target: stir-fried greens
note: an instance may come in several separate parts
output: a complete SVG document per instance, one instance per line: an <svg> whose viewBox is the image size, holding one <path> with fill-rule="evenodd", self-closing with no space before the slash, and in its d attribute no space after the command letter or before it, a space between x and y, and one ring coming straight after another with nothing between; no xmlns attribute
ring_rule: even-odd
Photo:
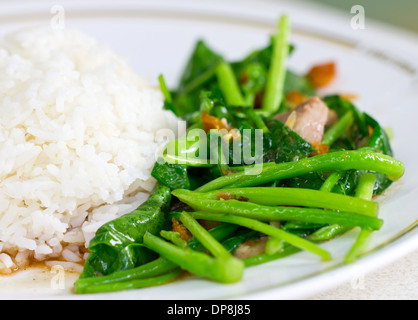
<svg viewBox="0 0 418 320"><path fill-rule="evenodd" d="M319 98L318 87L328 84L335 74L335 66L331 64L316 66L307 74L297 74L287 67L287 59L294 49L289 43L289 19L285 16L280 19L277 32L266 47L255 51L241 61L229 62L202 41L198 42L176 90L169 91L161 75L159 79L165 98L165 107L187 122L187 130L184 136L168 143L164 154L156 163L152 174L158 183L149 199L135 211L102 226L90 244L90 255L85 265L84 271L75 285L75 293L105 292L158 285L172 281L183 271L222 283L231 283L239 281L248 267L282 258L303 250L312 253L325 261L333 258L320 244L356 227L362 228L359 236L346 256L346 262L353 262L363 253L371 233L381 228L384 221L378 218L378 203L373 200L373 196L379 195L404 174L404 165L394 158L387 133L371 116L357 109L353 103L338 94ZM244 245L262 243L263 251L244 255L236 253Z"/></svg>

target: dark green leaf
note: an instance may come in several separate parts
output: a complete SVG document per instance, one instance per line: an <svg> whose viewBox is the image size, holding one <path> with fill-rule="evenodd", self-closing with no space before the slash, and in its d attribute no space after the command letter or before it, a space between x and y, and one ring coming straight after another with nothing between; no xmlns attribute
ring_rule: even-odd
<svg viewBox="0 0 418 320"><path fill-rule="evenodd" d="M199 41L196 46L189 60L182 76L177 90L173 95L174 107L178 116L182 117L199 110L200 106L199 100L201 91L205 91L209 88L213 88L209 85L216 78L215 75L217 66L223 59L222 57L210 49L203 41Z"/></svg>
<svg viewBox="0 0 418 320"><path fill-rule="evenodd" d="M366 145L366 146L374 149L381 152L386 155L393 156L393 152L390 143L389 139L385 130L381 127L379 123L369 115L365 113L365 120L367 124L368 125L372 127L373 131L372 135L371 136Z"/></svg>
<svg viewBox="0 0 418 320"><path fill-rule="evenodd" d="M148 199L134 211L119 218L104 224L96 233L96 235L90 242L89 248L90 254L81 277L82 278L95 276L99 274L106 275L116 271L126 270L147 262L151 260L154 256L149 250L142 246L143 238L146 231L156 234L160 232L163 228L167 227L166 211L170 205L171 195L171 190L163 185L158 185Z"/></svg>
<svg viewBox="0 0 418 320"><path fill-rule="evenodd" d="M264 135L264 162L274 162L279 163L295 161L302 159L307 158L313 150L312 145L299 136L298 134L290 129L281 122L277 120L269 120L267 123L268 128L270 129L270 133Z"/></svg>
<svg viewBox="0 0 418 320"><path fill-rule="evenodd" d="M183 165L171 164L165 162L160 158L156 163L153 169L151 174L157 181L173 190L176 189L190 189L190 182L188 177L187 166Z"/></svg>

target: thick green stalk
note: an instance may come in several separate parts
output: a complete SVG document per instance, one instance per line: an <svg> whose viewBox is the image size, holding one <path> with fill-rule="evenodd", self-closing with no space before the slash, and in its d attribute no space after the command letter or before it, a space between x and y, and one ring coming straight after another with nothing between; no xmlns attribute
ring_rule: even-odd
<svg viewBox="0 0 418 320"><path fill-rule="evenodd" d="M285 247L285 243L283 240L273 237L269 237L267 240L265 248L265 253L271 255L276 254L282 251ZM277 222L270 222L270 225L277 228L281 228L281 227L280 223L276 221Z"/></svg>
<svg viewBox="0 0 418 320"><path fill-rule="evenodd" d="M263 133L269 133L270 131L259 114L253 110L252 109L248 111L248 113L249 117L253 120L255 124L257 129L259 129L263 130Z"/></svg>
<svg viewBox="0 0 418 320"><path fill-rule="evenodd" d="M327 192L332 192L333 189L338 182L342 177L344 174L344 172L342 171L336 171L331 174L322 185L320 189L320 191Z"/></svg>
<svg viewBox="0 0 418 320"><path fill-rule="evenodd" d="M115 282L104 284L94 284L87 287L85 289L82 293L86 294L99 293L118 291L151 287L152 287L168 283L174 280L178 276L180 272L180 268L175 268L174 270L159 276L143 279L128 280L119 282Z"/></svg>
<svg viewBox="0 0 418 320"><path fill-rule="evenodd" d="M192 167L210 167L214 166L205 158L200 158L195 155L198 150L203 150L207 147L206 142L200 139L199 138L197 142L188 140L187 135L177 140L172 140L167 143L164 152L163 157L164 161L170 164L175 164L186 165Z"/></svg>
<svg viewBox="0 0 418 320"><path fill-rule="evenodd" d="M270 236L278 238L296 247L310 252L320 257L325 260L330 260L331 256L329 252L325 250L313 243L304 239L264 223L257 220L236 216L227 214L223 214L203 212L190 212L189 214L193 216L196 219L203 219L223 222L235 224L257 231Z"/></svg>
<svg viewBox="0 0 418 320"><path fill-rule="evenodd" d="M315 241L325 241L329 240L342 233L347 231L352 228L349 226L341 226L337 224L330 224L332 225L327 225L319 229L313 233L308 236L308 239ZM331 174L326 180L321 187L320 190L326 192L331 192L335 186L344 174L344 171L336 171Z"/></svg>
<svg viewBox="0 0 418 320"><path fill-rule="evenodd" d="M306 230L317 229L324 225L320 224L310 223L306 223L295 221L289 221L285 223L283 227L286 230Z"/></svg>
<svg viewBox="0 0 418 320"><path fill-rule="evenodd" d="M328 129L324 136L322 143L331 146L338 138L344 134L351 125L354 120L354 116L352 111L348 111L345 115L340 118L335 124Z"/></svg>
<svg viewBox="0 0 418 320"><path fill-rule="evenodd" d="M308 239L312 241L325 241L330 240L343 233L344 233L349 230L352 229L352 226L345 226L337 224L331 224L326 226L325 226L318 230L308 236Z"/></svg>
<svg viewBox="0 0 418 320"><path fill-rule="evenodd" d="M244 269L244 264L239 259L215 259L206 254L188 249L178 247L160 238L149 233L144 234L144 245L159 254L163 257L195 275L204 277L218 282L227 283L232 283L240 281L242 277Z"/></svg>
<svg viewBox="0 0 418 320"><path fill-rule="evenodd" d="M361 176L356 190L356 197L363 199L370 200L373 198L374 191L374 187L376 182L376 177L374 174L370 173L366 173Z"/></svg>
<svg viewBox="0 0 418 320"><path fill-rule="evenodd" d="M192 196L197 199L218 200L218 194L226 194L235 198L235 199L244 198L253 203L269 206L289 206L308 207L329 209L361 214L371 216L378 211L378 203L362 199L344 195L310 189L294 188L249 187L247 188L222 189L218 191L213 191L204 193L181 189L175 190L172 194L179 197L183 196L190 197Z"/></svg>
<svg viewBox="0 0 418 320"><path fill-rule="evenodd" d="M238 229L238 226L229 224L220 224L220 225L213 228L208 231L212 236L214 238L218 241L222 242L226 239ZM196 251L203 251L204 247L196 237L193 237L193 238L189 240L188 245L190 248Z"/></svg>
<svg viewBox="0 0 418 320"><path fill-rule="evenodd" d="M284 250L285 241L272 237L271 237L267 240L266 244L265 253L269 255L274 255Z"/></svg>
<svg viewBox="0 0 418 320"><path fill-rule="evenodd" d="M216 72L218 83L227 104L231 106L243 107L247 105L245 105L245 101L243 97L238 83L235 75L231 66L227 62L223 62L218 65Z"/></svg>
<svg viewBox="0 0 418 320"><path fill-rule="evenodd" d="M288 207L281 207L265 206L249 202L245 202L236 200L229 200L225 201L219 200L209 200L202 198L196 197L195 193L185 192L182 190L175 190L172 194L195 210L217 213L231 214L267 222L272 221L296 221L321 224L339 224L349 226L360 226L379 230L382 225L383 221L379 219L357 214L312 208Z"/></svg>
<svg viewBox="0 0 418 320"><path fill-rule="evenodd" d="M74 287L77 294L87 293L89 290L88 288L93 286L96 287L95 292L101 292L96 288L100 288L104 289L108 285L113 285L114 283L135 280L144 279L158 276L176 269L177 265L163 258L158 258L158 259L133 269L115 272L109 275L97 277L85 278L77 280Z"/></svg>
<svg viewBox="0 0 418 320"><path fill-rule="evenodd" d="M315 241L326 241L331 239L352 229L352 227L348 226L344 226L336 224L331 224L324 227L314 232L313 234L309 235L308 239ZM372 199L374 184L373 180L375 181L376 177L371 173L369 174L363 175L359 182L356 192L356 198L368 200Z"/></svg>
<svg viewBox="0 0 418 320"><path fill-rule="evenodd" d="M357 240L351 249L346 256L345 261L347 263L351 263L355 261L364 251L368 244L373 230L366 228L362 228L359 235ZM357 196L366 199L371 199L373 196L376 179L375 175L371 174L372 173L368 173L361 176L356 193ZM374 215L377 216L377 214Z"/></svg>
<svg viewBox="0 0 418 320"><path fill-rule="evenodd" d="M324 192L331 192L337 183L341 178L344 172L341 171L336 171L331 174L325 181L322 185L320 190ZM267 242L266 249L266 254L277 254L281 251L282 247L282 242L278 242L277 239L272 238ZM330 226L328 225L324 227L313 233L318 235L315 236L319 237L319 230L325 231L325 227L326 228ZM291 227L292 222L286 222L286 228ZM312 228L316 225L309 224L306 228ZM315 237L313 239L309 237L307 238L314 241ZM322 237L325 233L320 233ZM349 226L344 228L350 228ZM338 226L337 224L333 226ZM329 236L329 232L327 235ZM295 222L292 223L295 224Z"/></svg>
<svg viewBox="0 0 418 320"><path fill-rule="evenodd" d="M226 259L232 257L222 244L217 241L210 233L189 214L186 212L182 212L180 216L180 220L184 225L192 234L193 236L197 238L204 247L216 258L221 258Z"/></svg>
<svg viewBox="0 0 418 320"><path fill-rule="evenodd" d="M162 237L167 240L180 247L185 248L188 246L187 241L183 240L179 232L170 231L162 230L160 233L161 237Z"/></svg>
<svg viewBox="0 0 418 320"><path fill-rule="evenodd" d="M282 240L274 237L270 237L267 241L266 244L265 253L269 255L274 255L280 252L284 249L285 242Z"/></svg>
<svg viewBox="0 0 418 320"><path fill-rule="evenodd" d="M283 249L283 251L270 255L266 253L252 257L247 258L243 260L244 263L246 267L249 267L258 265L262 264L276 260L287 257L293 254L297 253L301 251L300 249L293 246L288 246Z"/></svg>
<svg viewBox="0 0 418 320"><path fill-rule="evenodd" d="M390 179L394 181L399 179L403 176L405 169L402 162L384 154L374 152L359 150L353 151L342 151L319 155L293 162L282 163L266 167L264 167L261 173L256 175L250 175L245 172L240 172L218 178L195 190L201 192L206 192L226 188L251 187L278 180L300 176L311 172L326 171L336 171L356 169L357 170L368 170L383 173Z"/></svg>
<svg viewBox="0 0 418 320"><path fill-rule="evenodd" d="M274 114L278 112L283 98L284 86L286 74L286 64L289 52L289 45L290 27L289 18L285 15L280 18L277 31L274 39L273 50L270 69L268 73L265 93L262 105L261 112L268 115Z"/></svg>

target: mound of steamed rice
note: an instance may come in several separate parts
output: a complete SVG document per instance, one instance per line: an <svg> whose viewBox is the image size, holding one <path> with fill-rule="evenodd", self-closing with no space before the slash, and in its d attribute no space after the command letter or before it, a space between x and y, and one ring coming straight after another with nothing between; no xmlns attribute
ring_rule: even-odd
<svg viewBox="0 0 418 320"><path fill-rule="evenodd" d="M162 147L156 136L160 129L170 129L176 132L177 119L170 113L163 110L163 97L160 90L138 75L119 57L90 37L74 30L53 30L49 28L34 28L20 31L9 35L0 41L0 273L6 273L26 265L31 261L49 261L54 264L59 260L67 267L75 267L72 263L83 263L88 243L102 224L134 209L146 199L155 182L150 174L154 164L156 151Z"/></svg>

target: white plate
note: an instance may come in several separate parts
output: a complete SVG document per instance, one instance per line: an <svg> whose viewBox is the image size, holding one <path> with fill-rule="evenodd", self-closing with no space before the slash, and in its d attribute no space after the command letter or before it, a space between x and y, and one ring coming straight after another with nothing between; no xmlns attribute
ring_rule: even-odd
<svg viewBox="0 0 418 320"><path fill-rule="evenodd" d="M297 47L290 60L290 67L299 72L305 72L315 63L332 60L338 63L338 80L326 91L355 94L359 96L358 107L374 116L386 127L390 127L394 133L393 144L396 157L406 164L406 176L379 199L381 206L380 217L385 220L384 228L374 234L369 253L353 265L344 266L341 259L354 241L356 230L324 245L335 256L332 262L322 263L312 254L301 253L286 259L247 269L243 280L239 284L223 285L199 279L187 279L160 287L101 295L75 296L71 294L71 287L78 274L54 272L47 270L29 270L10 277L0 278L0 298L16 298L115 299L290 299L302 298L348 281L354 281L366 273L381 267L407 254L418 247L416 196L418 180L415 125L418 101L417 63L411 58L418 55L418 47L414 45L411 36L370 22L366 19L366 30L353 30L350 25L351 14L339 15L331 11L293 2L268 1L172 0L167 1L154 0L150 1L100 1L82 1L60 2L60 7L53 7L57 2L41 1L25 1L0 4L0 31L4 33L26 26L51 23L59 10L65 9L65 27L78 28L107 44L115 51L126 58L136 71L154 80L163 72L170 86L175 84L197 39L201 38L231 59L241 58L254 49L266 44L280 14L288 13L293 23L292 41Z"/></svg>

